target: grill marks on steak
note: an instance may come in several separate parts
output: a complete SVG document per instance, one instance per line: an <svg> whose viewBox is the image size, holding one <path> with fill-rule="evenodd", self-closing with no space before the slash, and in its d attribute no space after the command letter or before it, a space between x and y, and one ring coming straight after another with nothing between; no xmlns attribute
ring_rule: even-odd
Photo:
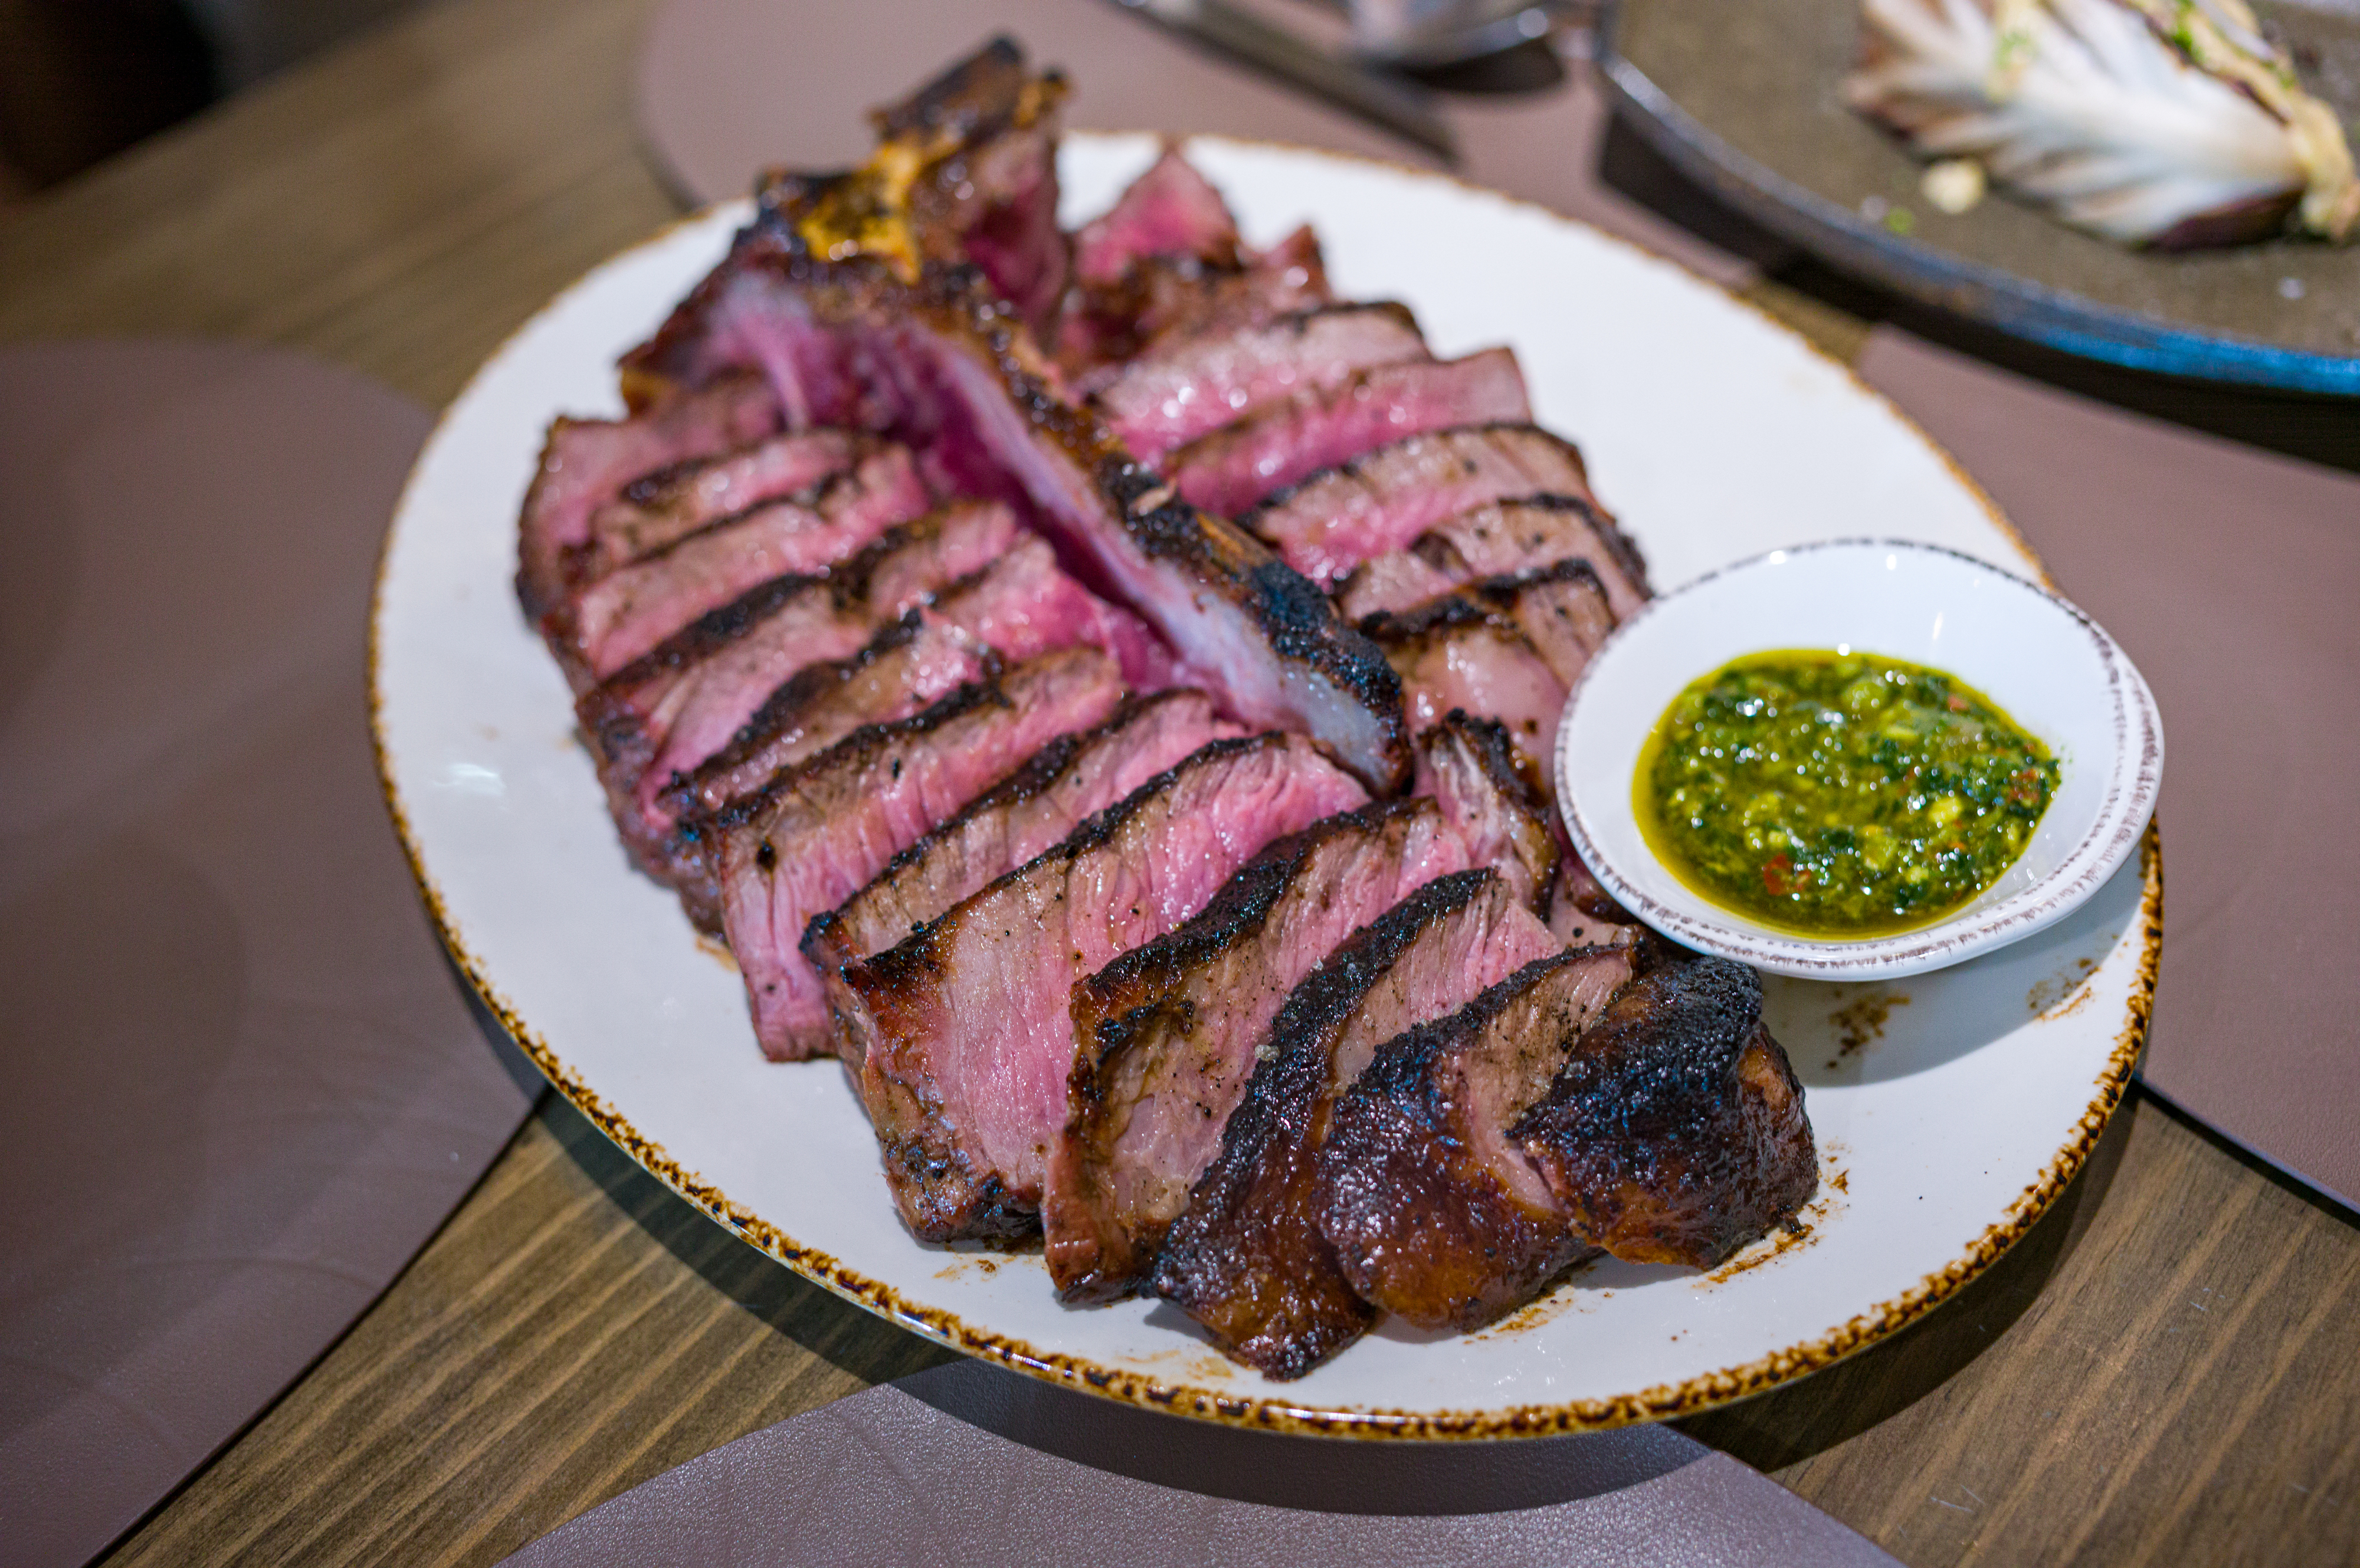
<svg viewBox="0 0 2360 1568"><path fill-rule="evenodd" d="M824 576L790 576L764 584L700 620L580 698L576 710L625 840L650 874L671 881L677 872L668 838L673 813L660 799L677 774L696 766L726 744L777 689L804 668L854 656L881 626L954 581L983 569L1017 538L1016 523L1005 506L961 504L896 527Z"/></svg>
<svg viewBox="0 0 2360 1568"><path fill-rule="evenodd" d="M814 919L803 940L803 952L822 976L840 1054L849 1063L863 1058L874 1024L842 975L847 966L893 946L989 885L1058 844L1090 817L1121 800L1212 741L1243 736L1244 728L1221 717L1209 696L1185 689L1130 700L1100 726L1054 739L1024 765L907 848L841 907Z"/></svg>
<svg viewBox="0 0 2360 1568"><path fill-rule="evenodd" d="M1546 1096L1510 1132L1561 1207L1571 1233L1624 1260L1708 1268L1795 1214L1818 1189L1817 1156L1799 1084L1784 1052L1761 1021L1761 977L1748 967L1718 958L1699 958L1654 967L1617 996L1579 1040Z"/></svg>
<svg viewBox="0 0 2360 1568"><path fill-rule="evenodd" d="M1294 990L1273 1021L1242 1102L1222 1130L1220 1149L1169 1233L1154 1266L1153 1289L1204 1326L1226 1353L1277 1378L1298 1377L1363 1334L1376 1315L1348 1279L1321 1228L1328 1193L1317 1163L1337 1094L1350 1087L1381 1045L1424 1020L1450 1015L1484 989L1557 949L1515 890L1494 872L1479 868L1432 881L1340 944Z"/></svg>
<svg viewBox="0 0 2360 1568"><path fill-rule="evenodd" d="M1109 1300L1130 1292L1146 1275L1164 1235L1219 1147L1222 1127L1242 1095L1273 1018L1300 978L1348 935L1423 885L1468 865L1466 851L1430 800L1380 804L1324 822L1266 847L1185 925L1127 953L1074 986L1070 1009L1078 1047L1071 1071L1066 1120L1051 1154L1043 1203L1047 1268L1068 1300Z"/></svg>
<svg viewBox="0 0 2360 1568"><path fill-rule="evenodd" d="M1421 1328L1470 1331L1523 1303L1590 1248L1566 1224L1562 1207L1509 1127L1546 1093L1584 1029L1633 972L1627 948L1587 948L1536 960L1447 1018L1417 1026L1387 1042L1337 1105L1318 1160L1328 1191L1321 1227L1352 1286L1364 1299Z"/></svg>
<svg viewBox="0 0 2360 1568"><path fill-rule="evenodd" d="M808 492L876 450L873 440L840 430L816 430L779 435L727 453L691 459L639 477L590 515L586 542L567 551L565 565L569 585L577 588L710 525L745 512L762 502Z"/></svg>
<svg viewBox="0 0 2360 1568"><path fill-rule="evenodd" d="M1404 548L1427 529L1460 513L1492 501L1546 492L1592 500L1581 458L1572 444L1528 424L1470 427L1408 437L1316 474L1263 502L1240 521L1273 546L1289 564L1323 583L1339 579L1362 561Z"/></svg>
<svg viewBox="0 0 2360 1568"><path fill-rule="evenodd" d="M1454 594L1406 614L1373 615L1361 628L1381 647L1403 682L1405 717L1417 733L1445 719L1453 709L1500 720L1507 731L1521 769L1529 779L1545 785L1554 762L1556 737L1568 690L1515 622L1462 595Z"/></svg>
<svg viewBox="0 0 2360 1568"><path fill-rule="evenodd" d="M1187 920L1264 844L1366 801L1365 791L1301 735L1277 733L1213 743L1086 823L1060 844L965 901L896 946L846 969L843 977L874 1019L861 1073L862 1092L884 1149L886 1171L904 1220L921 1238L940 1240L1018 1233L1034 1225L1050 1148L1066 1119L1067 1084L1076 1050L1069 999L1075 981Z"/></svg>
<svg viewBox="0 0 2360 1568"><path fill-rule="evenodd" d="M1308 389L1246 415L1171 453L1164 467L1187 500L1216 512L1233 515L1308 475L1409 435L1467 425L1528 420L1531 413L1521 373L1512 351L1498 347L1452 361L1410 361L1355 371L1335 385Z"/></svg>
<svg viewBox="0 0 2360 1568"><path fill-rule="evenodd" d="M1401 611L1480 579L1513 574L1568 561L1586 561L1599 578L1615 621L1629 617L1649 596L1644 561L1637 549L1613 520L1590 503L1571 496L1538 495L1479 506L1436 525L1403 549L1367 560L1352 571L1337 591L1339 609L1352 622L1380 611Z"/></svg>
<svg viewBox="0 0 2360 1568"><path fill-rule="evenodd" d="M575 595L548 624L552 641L592 676L602 680L653 648L675 632L754 587L781 575L815 571L858 550L894 524L923 515L933 503L905 449L889 447L797 500L770 502L710 527L606 575Z"/></svg>
<svg viewBox="0 0 2360 1568"><path fill-rule="evenodd" d="M562 601L565 587L563 559L566 551L588 542L592 513L640 476L694 459L739 448L778 430L782 416L777 398L762 376L741 370L716 376L706 385L677 393L642 412L620 420L560 418L552 424L520 514L518 593L528 620L537 623Z"/></svg>
<svg viewBox="0 0 2360 1568"><path fill-rule="evenodd" d="M1185 335L1122 364L1089 401L1143 463L1159 465L1165 454L1253 409L1304 391L1337 387L1358 371L1427 359L1427 350L1414 318L1405 306L1387 303L1331 305L1289 313L1260 326Z"/></svg>
<svg viewBox="0 0 2360 1568"><path fill-rule="evenodd" d="M774 779L761 791L695 827L695 865L705 873L749 994L758 1040L773 1060L797 1059L828 1049L827 1015L817 975L799 946L809 921L867 883L894 856L1059 735L1096 724L1121 700L1121 681L1113 659L1095 648L1075 648L1046 653L993 681L969 685L901 723L865 728ZM692 902L708 893L698 877L683 877L683 895Z"/></svg>
<svg viewBox="0 0 2360 1568"><path fill-rule="evenodd" d="M1195 256L1155 256L1137 261L1116 284L1083 287L1061 321L1058 360L1076 392L1091 392L1119 374L1119 366L1153 346L1174 338L1238 331L1328 302L1331 299L1319 245L1307 225L1292 233L1266 252L1246 257L1241 267L1209 265Z"/></svg>

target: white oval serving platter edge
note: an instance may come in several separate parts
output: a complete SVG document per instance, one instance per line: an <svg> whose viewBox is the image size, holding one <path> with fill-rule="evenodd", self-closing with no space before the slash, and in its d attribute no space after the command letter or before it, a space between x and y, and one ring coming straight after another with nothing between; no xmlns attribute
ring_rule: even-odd
<svg viewBox="0 0 2360 1568"><path fill-rule="evenodd" d="M833 1064L769 1065L754 1046L735 971L690 929L671 895L630 869L574 731L568 691L512 599L516 512L551 417L617 412L612 366L720 255L747 209L738 202L691 217L595 270L523 326L475 375L422 452L386 542L371 628L372 721L388 802L430 909L462 971L557 1085L637 1160L746 1238L839 1293L965 1350L1110 1397L1246 1426L1371 1436L1498 1436L1580 1429L1693 1412L1813 1371L1905 1324L1990 1264L2071 1180L2121 1096L2142 1041L2160 933L2159 853L2149 848L2073 917L2012 948L1895 988L1770 981L1765 1008L1806 1083L1825 1177L1803 1236L1767 1239L1711 1276L1605 1263L1481 1334L1433 1338L1386 1326L1301 1381L1273 1384L1218 1356L1175 1312L1145 1301L1087 1310L1059 1305L1037 1258L921 1247L896 1221L858 1103ZM1645 550L1658 588L1774 547L1850 534L1918 538L2038 576L2038 564L1947 458L1884 401L1786 328L1674 266L1555 214L1440 178L1328 154L1198 136L1188 153L1224 191L1255 243L1313 221L1339 296L1407 300L1440 354L1505 341L1519 351L1540 421L1580 442L1599 491ZM1152 137L1072 134L1061 160L1068 222L1100 209L1154 154Z"/></svg>

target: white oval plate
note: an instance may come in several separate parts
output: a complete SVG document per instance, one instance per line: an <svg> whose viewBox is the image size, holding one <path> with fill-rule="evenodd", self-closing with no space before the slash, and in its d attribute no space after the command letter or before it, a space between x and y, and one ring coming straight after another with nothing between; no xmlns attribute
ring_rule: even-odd
<svg viewBox="0 0 2360 1568"><path fill-rule="evenodd" d="M1037 1256L961 1253L916 1244L895 1220L859 1105L833 1065L769 1066L754 1045L738 976L694 935L669 893L629 870L574 730L566 687L512 600L516 512L552 417L617 411L612 365L718 257L746 210L738 204L689 219L594 271L523 327L475 376L424 451L388 536L372 628L375 726L388 799L431 909L458 964L558 1086L648 1169L758 1246L836 1291L962 1349L1119 1398L1247 1425L1428 1438L1559 1431L1690 1412L1810 1371L1904 1324L1995 1258L2071 1177L2120 1096L2141 1041L2159 931L2159 872L2125 873L2072 918L2020 944L1892 993L1774 981L1768 1013L1805 1080L1826 1171L1805 1242L1765 1243L1710 1279L1667 1269L1601 1266L1496 1329L1434 1341L1388 1325L1301 1381L1276 1385L1215 1355L1176 1312L1147 1301L1077 1310L1057 1303ZM1662 588L1771 548L1835 536L1907 534L2029 573L2038 568L1978 493L1892 408L1792 333L1673 266L1546 212L1434 177L1328 155L1199 137L1188 148L1261 244L1307 219L1321 232L1339 296L1406 299L1443 354L1504 341L1517 348L1542 421L1581 441L1598 487L1646 550ZM1151 137L1071 136L1062 160L1068 222L1099 210L1154 154Z"/></svg>
<svg viewBox="0 0 2360 1568"><path fill-rule="evenodd" d="M2071 604L1974 557L1901 540L1851 539L1775 550L1709 574L1652 602L1618 629L1580 674L1558 732L1557 770L1568 833L1584 861L1627 909L1668 936L1777 974L1834 982L1896 979L1948 966L2029 936L2076 910L2133 856L2153 812L2164 759L2161 718L2145 681L2115 641ZM1942 669L1982 691L2048 746L2061 767L2059 786L2025 851L1999 879L1950 915L1922 928L1868 939L1817 940L1787 934L1700 897L1663 866L1642 835L1633 801L1635 759L1666 710L1691 682L1743 655L1779 649L1834 648Z"/></svg>

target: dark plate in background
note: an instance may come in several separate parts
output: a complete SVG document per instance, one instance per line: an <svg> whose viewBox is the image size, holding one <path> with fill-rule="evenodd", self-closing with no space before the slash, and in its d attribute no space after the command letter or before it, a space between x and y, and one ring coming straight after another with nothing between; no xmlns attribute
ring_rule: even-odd
<svg viewBox="0 0 2360 1568"><path fill-rule="evenodd" d="M2360 246L2290 239L2224 250L2171 255L2129 250L2066 227L1994 191L1963 215L1944 215L1920 196L1921 164L1841 103L1837 87L1856 56L1858 0L1621 0L1602 21L1599 61L1622 114L1658 151L1731 205L1834 266L1908 296L2067 352L2162 373L2307 391L2360 395ZM2296 47L2308 88L2334 105L2348 125L2360 117L2360 8L2332 0L2263 2L2256 9ZM1909 213L1907 238L1864 214L1864 211Z"/></svg>

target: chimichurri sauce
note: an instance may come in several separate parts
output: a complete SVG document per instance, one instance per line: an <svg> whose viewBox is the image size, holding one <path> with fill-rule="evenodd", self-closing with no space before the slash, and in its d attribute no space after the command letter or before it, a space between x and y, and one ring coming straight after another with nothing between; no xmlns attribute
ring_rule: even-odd
<svg viewBox="0 0 2360 1568"><path fill-rule="evenodd" d="M1992 885L2022 853L2058 785L2059 767L2046 747L1979 692L1941 671L1881 657L1836 651L1783 650L1743 657L1691 684L1667 709L1644 748L1634 781L1634 805L1649 846L1693 890L1719 904L1787 931L1822 938L1875 935L1929 923Z"/></svg>

